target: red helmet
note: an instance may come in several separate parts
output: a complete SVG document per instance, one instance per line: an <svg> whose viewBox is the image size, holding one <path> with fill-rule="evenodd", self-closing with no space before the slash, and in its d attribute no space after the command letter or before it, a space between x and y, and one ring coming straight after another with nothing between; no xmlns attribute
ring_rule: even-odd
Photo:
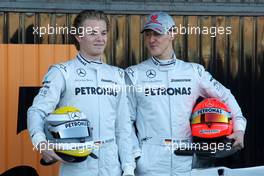
<svg viewBox="0 0 264 176"><path fill-rule="evenodd" d="M206 98L201 102L197 104L193 110L192 116L191 119L191 125L192 133L193 137L204 138L216 138L230 135L232 132L233 127L230 110L227 106L227 105L215 98Z"/></svg>

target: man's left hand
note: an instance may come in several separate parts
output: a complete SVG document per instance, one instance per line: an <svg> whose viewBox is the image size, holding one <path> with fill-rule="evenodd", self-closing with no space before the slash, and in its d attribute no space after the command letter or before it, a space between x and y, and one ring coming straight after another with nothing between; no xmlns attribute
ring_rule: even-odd
<svg viewBox="0 0 264 176"><path fill-rule="evenodd" d="M239 131L234 131L231 135L227 136L227 138L232 139L234 139L233 147L237 149L241 149L244 148L244 131L238 130Z"/></svg>

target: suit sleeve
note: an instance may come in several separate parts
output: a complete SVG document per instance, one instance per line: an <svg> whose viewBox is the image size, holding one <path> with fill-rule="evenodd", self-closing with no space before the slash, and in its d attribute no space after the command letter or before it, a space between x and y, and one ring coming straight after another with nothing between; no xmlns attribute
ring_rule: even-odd
<svg viewBox="0 0 264 176"><path fill-rule="evenodd" d="M34 99L32 106L28 109L27 114L27 125L28 129L33 145L36 146L42 141L46 141L46 137L44 131L44 120L47 115L55 109L60 99L60 97L65 88L65 81L63 76L60 70L54 66L52 66L49 70L47 74L46 74L42 83L43 85L38 94Z"/></svg>
<svg viewBox="0 0 264 176"><path fill-rule="evenodd" d="M231 115L234 123L234 131L240 130L245 131L247 122L243 115L241 110L236 100L232 94L230 90L223 86L222 84L212 77L212 75L204 69L204 67L198 64L193 64L194 69L196 73L196 75L198 79L201 95L201 96L206 97L210 97L217 98L223 102L227 104L231 111Z"/></svg>
<svg viewBox="0 0 264 176"><path fill-rule="evenodd" d="M116 136L119 154L120 157L122 170L126 173L134 173L135 164L132 152L132 148L131 131L132 130L131 126L131 122L129 116L129 112L127 96L125 89L124 72L122 69L121 87L118 88L118 106L117 110L116 131Z"/></svg>
<svg viewBox="0 0 264 176"><path fill-rule="evenodd" d="M135 159L141 155L141 151L138 138L136 132L136 124L137 108L136 89L135 79L136 75L136 71L131 68L127 68L129 69L126 69L125 79L127 87L128 104L129 106L130 113L130 117L132 124L132 132L131 136L133 143L133 153Z"/></svg>

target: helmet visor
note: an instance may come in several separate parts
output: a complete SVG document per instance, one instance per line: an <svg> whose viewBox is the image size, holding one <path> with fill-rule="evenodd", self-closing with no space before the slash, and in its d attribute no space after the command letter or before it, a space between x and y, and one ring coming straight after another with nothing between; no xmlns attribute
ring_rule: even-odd
<svg viewBox="0 0 264 176"><path fill-rule="evenodd" d="M208 113L204 114L202 114L192 118L192 120L191 124L209 123L215 122L222 123L229 123L229 122L231 118L227 116L224 114Z"/></svg>

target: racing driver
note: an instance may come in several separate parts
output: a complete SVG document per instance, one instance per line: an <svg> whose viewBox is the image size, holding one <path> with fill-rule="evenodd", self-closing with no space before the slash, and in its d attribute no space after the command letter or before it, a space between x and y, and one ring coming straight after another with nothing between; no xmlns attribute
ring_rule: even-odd
<svg viewBox="0 0 264 176"><path fill-rule="evenodd" d="M135 124L135 129L133 133L133 137L134 145L133 144L134 157L137 158L137 165L135 175L140 176L184 176L189 175L192 167L192 156L184 156L174 155L172 151L168 150L168 145L175 143L188 143L191 139L190 119L193 108L199 96L217 98L226 103L231 110L232 118L234 122L234 132L228 137L235 140L233 146L239 148L243 147L244 132L246 127L246 120L243 116L239 106L231 92L211 76L209 72L205 71L204 66L194 63L188 63L176 58L172 43L174 39L173 30L175 26L174 20L167 13L161 12L156 12L149 15L143 28L144 42L151 56L150 58L137 65L126 68L126 81L130 90L128 94L131 113L131 117Z"/></svg>
<svg viewBox="0 0 264 176"><path fill-rule="evenodd" d="M86 10L78 14L74 21L74 26L77 31L85 31L84 35L80 34L75 35L76 42L75 45L79 52L75 58L67 62L51 66L44 78L43 85L38 94L35 98L33 104L28 111L28 129L34 146L38 146L43 143L47 143L45 134L43 130L43 125L45 117L59 107L68 106L72 106L81 110L88 118L93 129L93 136L94 140L101 144L98 150L92 151L99 159L89 157L84 161L77 163L62 162L60 169L60 175L65 176L116 176L125 175L134 175L134 159L132 155L131 124L127 102L126 91L115 90L116 86L125 86L124 71L116 67L108 65L102 62L103 53L107 42L107 35L109 27L109 22L106 15L100 11L90 11ZM47 162L54 160L62 160L54 152L48 148L42 152L42 158Z"/></svg>

